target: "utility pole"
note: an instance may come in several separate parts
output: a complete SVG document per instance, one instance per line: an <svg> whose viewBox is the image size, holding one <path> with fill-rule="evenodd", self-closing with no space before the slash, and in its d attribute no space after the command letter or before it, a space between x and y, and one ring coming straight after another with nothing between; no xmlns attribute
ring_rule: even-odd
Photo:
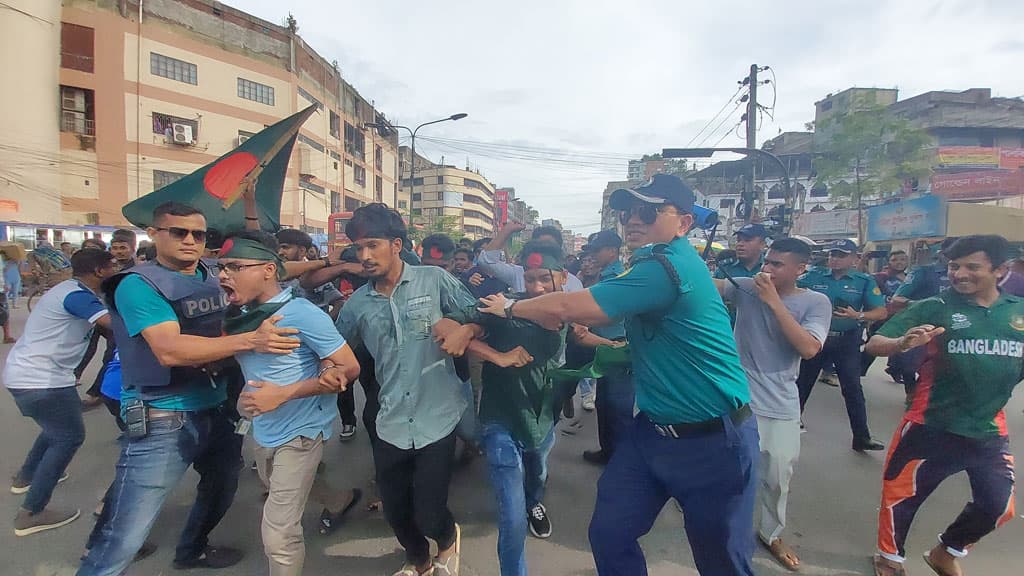
<svg viewBox="0 0 1024 576"><path fill-rule="evenodd" d="M756 148L756 137L758 108L757 99L758 77L759 68L757 64L751 64L748 78L749 98L747 103L746 122L746 147L752 149ZM751 223L755 176L755 157L749 157L751 162L749 171L745 178L744 195L744 211L743 215L745 223ZM758 212L764 214L764 194L758 200Z"/></svg>

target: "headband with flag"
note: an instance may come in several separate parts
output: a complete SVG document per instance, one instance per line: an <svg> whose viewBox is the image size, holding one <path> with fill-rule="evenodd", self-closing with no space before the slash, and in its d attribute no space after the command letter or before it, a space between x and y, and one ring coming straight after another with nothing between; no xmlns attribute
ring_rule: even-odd
<svg viewBox="0 0 1024 576"><path fill-rule="evenodd" d="M546 269L556 271L564 270L564 265L562 260L560 248L556 245L544 242L540 242L532 241L523 248L521 253L522 265L525 270L538 269Z"/></svg>
<svg viewBox="0 0 1024 576"><path fill-rule="evenodd" d="M278 254L262 243L248 238L232 237L224 241L219 253L219 259L246 259L270 262L276 263L278 281L282 280L287 276L283 261Z"/></svg>

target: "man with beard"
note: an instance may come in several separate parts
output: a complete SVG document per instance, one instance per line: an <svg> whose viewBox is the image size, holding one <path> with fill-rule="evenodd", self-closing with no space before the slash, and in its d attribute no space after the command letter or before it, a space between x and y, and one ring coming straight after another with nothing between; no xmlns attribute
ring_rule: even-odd
<svg viewBox="0 0 1024 576"><path fill-rule="evenodd" d="M353 347L364 344L375 362L379 391L380 408L376 421L377 442L372 443L377 480L386 517L407 557L395 576L450 576L458 573L460 553L460 530L447 506L455 445L454 430L468 404L451 358L432 337L432 327L444 316L462 323L475 314L475 299L455 277L435 267L406 265L400 257L407 229L400 215L383 204L371 204L357 209L346 227L346 234L355 243L368 283L354 292L344 307L337 322L338 329ZM438 554L431 560L427 537L437 542Z"/></svg>

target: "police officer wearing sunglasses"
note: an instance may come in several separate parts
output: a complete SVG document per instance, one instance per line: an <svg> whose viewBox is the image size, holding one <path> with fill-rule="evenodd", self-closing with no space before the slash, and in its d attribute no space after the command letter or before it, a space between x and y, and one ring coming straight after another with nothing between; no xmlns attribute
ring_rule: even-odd
<svg viewBox="0 0 1024 576"><path fill-rule="evenodd" d="M121 413L127 425L115 476L104 498L104 507L87 545L89 551L78 571L78 576L105 576L124 572L144 543L167 497L192 466L200 476L196 500L177 546L173 566L178 569L225 568L241 561L242 551L210 545L208 537L230 507L237 488L241 459L242 436L236 434L232 411L226 403L235 354L249 351L286 354L299 346L295 329L275 327L271 318L253 332L221 336L228 302L217 279L202 260L207 238L206 218L192 206L169 202L155 208L148 232L156 247L156 259L117 273L103 284L122 367Z"/></svg>
<svg viewBox="0 0 1024 576"><path fill-rule="evenodd" d="M755 419L750 418L748 385L739 361L727 313L703 261L685 237L694 225L694 194L677 176L655 175L650 182L637 188L616 190L610 198L610 207L620 211L627 245L635 251L631 267L619 277L606 280L582 292L552 294L522 301L509 301L498 295L484 299L484 311L533 321L552 327L567 321L595 327L624 318L632 356L638 414L616 449L600 480L594 515L590 527L590 542L600 576L631 576L648 573L638 539L648 532L665 503L672 497L680 503L686 518L686 530L698 571L703 574L752 576L753 524L758 436Z"/></svg>

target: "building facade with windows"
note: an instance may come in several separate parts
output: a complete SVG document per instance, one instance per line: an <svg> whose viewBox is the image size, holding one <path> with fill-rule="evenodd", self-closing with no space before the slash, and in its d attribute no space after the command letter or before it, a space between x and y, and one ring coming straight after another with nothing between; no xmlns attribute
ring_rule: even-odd
<svg viewBox="0 0 1024 576"><path fill-rule="evenodd" d="M17 67L26 71L25 95L5 94L2 101L24 112L24 118L4 120L0 146L0 208L0 219L42 223L119 225L125 223L120 211L124 204L173 181L221 156L261 129L313 104L319 109L303 126L293 151L282 199L282 224L323 233L330 213L351 210L373 201L397 205L398 183L397 134L362 128L365 123L387 120L342 77L336 63L328 62L295 33L296 25L282 27L211 0L186 0L150 2L82 0L47 0L29 4L29 12L53 23L50 27L22 22L17 28L27 44L40 49L2 57L5 65L19 58L32 62ZM12 20L31 16L4 10L5 31ZM22 175L34 165L38 176L27 180ZM59 70L44 70L50 61L60 61ZM31 126L32 138L21 136Z"/></svg>

